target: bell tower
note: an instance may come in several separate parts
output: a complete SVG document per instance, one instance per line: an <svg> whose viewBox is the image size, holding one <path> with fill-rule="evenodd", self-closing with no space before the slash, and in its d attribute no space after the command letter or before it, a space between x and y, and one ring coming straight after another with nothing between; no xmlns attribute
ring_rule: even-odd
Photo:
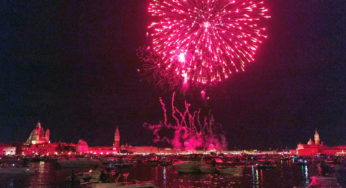
<svg viewBox="0 0 346 188"><path fill-rule="evenodd" d="M319 145L320 143L320 138L318 133L317 130L315 130L314 139L316 145Z"/></svg>
<svg viewBox="0 0 346 188"><path fill-rule="evenodd" d="M113 146L113 150L119 149L120 147L120 135L118 127L117 127L115 132Z"/></svg>
<svg viewBox="0 0 346 188"><path fill-rule="evenodd" d="M48 128L45 133L45 139L47 143L50 143L50 131Z"/></svg>

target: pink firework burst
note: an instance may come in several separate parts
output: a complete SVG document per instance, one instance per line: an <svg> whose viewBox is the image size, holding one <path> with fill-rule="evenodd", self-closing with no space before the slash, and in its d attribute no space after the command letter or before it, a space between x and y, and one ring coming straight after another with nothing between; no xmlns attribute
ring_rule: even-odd
<svg viewBox="0 0 346 188"><path fill-rule="evenodd" d="M270 18L268 11L262 0L151 0L149 6L148 10L154 21L148 26L148 36L151 42L151 49L156 56L161 60L156 61L158 68L164 68L167 72L179 77L185 82L208 84L226 79L234 72L244 71L246 64L254 61L254 56L259 46L262 42L267 37L264 25L266 19Z"/></svg>

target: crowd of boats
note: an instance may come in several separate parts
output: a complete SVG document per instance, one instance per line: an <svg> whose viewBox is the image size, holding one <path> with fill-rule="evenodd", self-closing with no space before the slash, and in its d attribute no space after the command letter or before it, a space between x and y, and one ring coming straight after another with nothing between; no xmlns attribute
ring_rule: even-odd
<svg viewBox="0 0 346 188"><path fill-rule="evenodd" d="M255 168L263 170L268 170L277 168L280 163L285 162L289 162L293 165L308 165L315 164L319 166L321 177L336 177L337 171L342 170L346 171L346 158L341 156L314 156L302 157L291 155L234 155L212 154L205 155L200 154L180 155L159 155L151 154L147 155L123 155L101 156L86 155L76 156L24 157L20 156L12 157L4 157L0 158L0 174L12 174L21 173L32 174L36 172L27 165L30 162L43 160L52 162L59 168L69 168L74 169L78 168L89 169L82 172L76 172L72 171L71 176L66 177L66 183L77 184L89 187L155 187L152 182L144 182L135 180L127 181L130 169L138 165L142 164L150 166L171 166L179 173L195 173L220 174L234 176L243 176L245 168ZM320 179L314 179L315 184Z"/></svg>

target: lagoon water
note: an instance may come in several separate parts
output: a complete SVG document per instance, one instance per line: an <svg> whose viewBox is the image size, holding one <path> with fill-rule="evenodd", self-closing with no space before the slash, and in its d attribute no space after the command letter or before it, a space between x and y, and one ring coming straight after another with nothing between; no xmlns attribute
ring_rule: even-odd
<svg viewBox="0 0 346 188"><path fill-rule="evenodd" d="M286 187L291 188L294 186L301 186L308 185L310 181L309 177L318 175L317 165L313 164L305 166L293 164L289 161L286 161L279 164L277 168L264 170L259 170L253 167L246 168L243 177L234 177L226 175L210 174L178 174L172 166L164 167L159 166L153 167L143 164L138 164L128 171L130 172L128 179L129 182L134 179L146 181L153 181L156 186L166 188L172 187L177 188L183 188L187 187L191 188L196 187L228 187L253 188L266 187L270 188L275 187ZM0 188L24 188L28 187L35 188L49 188L72 187L65 182L65 178L73 172L86 171L89 169L65 169L57 167L54 163L48 162L34 162L29 164L30 167L35 169L37 173L30 175L0 175ZM73 186L77 188L81 186Z"/></svg>

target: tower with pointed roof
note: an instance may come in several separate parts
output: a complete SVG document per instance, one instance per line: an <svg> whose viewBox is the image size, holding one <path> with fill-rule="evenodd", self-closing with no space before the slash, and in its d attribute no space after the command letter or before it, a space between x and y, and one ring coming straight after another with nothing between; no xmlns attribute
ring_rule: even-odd
<svg viewBox="0 0 346 188"><path fill-rule="evenodd" d="M315 130L314 139L315 144L318 145L320 144L320 138L318 133L317 130Z"/></svg>
<svg viewBox="0 0 346 188"><path fill-rule="evenodd" d="M45 133L45 139L47 143L50 143L50 131L48 128Z"/></svg>
<svg viewBox="0 0 346 188"><path fill-rule="evenodd" d="M120 135L118 127L117 127L115 132L113 146L113 150L116 150L120 148Z"/></svg>

